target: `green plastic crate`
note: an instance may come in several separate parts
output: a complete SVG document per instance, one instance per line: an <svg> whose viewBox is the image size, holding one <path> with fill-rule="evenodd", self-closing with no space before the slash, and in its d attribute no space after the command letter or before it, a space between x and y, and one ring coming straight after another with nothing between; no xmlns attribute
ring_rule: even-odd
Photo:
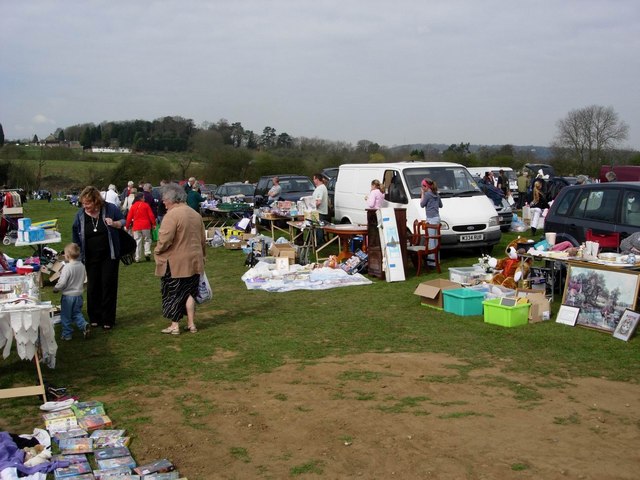
<svg viewBox="0 0 640 480"><path fill-rule="evenodd" d="M484 308L484 322L505 327L514 327L524 325L528 323L528 315L531 304L529 303L518 304L514 306L508 306L500 305L501 298L487 299L483 302Z"/></svg>
<svg viewBox="0 0 640 480"><path fill-rule="evenodd" d="M483 311L483 307L484 293L464 288L458 289L449 289L443 291L444 305L444 311L461 316L481 315Z"/></svg>

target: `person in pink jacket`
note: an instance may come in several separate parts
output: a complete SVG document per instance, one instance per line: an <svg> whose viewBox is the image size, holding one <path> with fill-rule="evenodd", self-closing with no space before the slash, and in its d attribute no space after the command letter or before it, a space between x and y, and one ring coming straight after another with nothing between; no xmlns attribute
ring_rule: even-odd
<svg viewBox="0 0 640 480"><path fill-rule="evenodd" d="M384 198L384 194L382 190L382 186L379 180L376 179L371 182L371 189L370 194L365 197L367 204L368 208L373 209L377 209L381 208Z"/></svg>
<svg viewBox="0 0 640 480"><path fill-rule="evenodd" d="M135 194L134 202L128 212L126 222L126 229L133 229L133 235L137 246L135 254L135 261L140 263L143 251L147 261L151 261L151 245L152 243L151 230L156 228L156 220L149 204L144 201L143 193L139 192Z"/></svg>

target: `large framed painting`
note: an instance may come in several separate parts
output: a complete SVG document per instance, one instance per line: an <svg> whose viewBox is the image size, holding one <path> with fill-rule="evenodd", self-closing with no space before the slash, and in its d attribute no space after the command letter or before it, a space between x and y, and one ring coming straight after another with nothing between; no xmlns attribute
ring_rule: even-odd
<svg viewBox="0 0 640 480"><path fill-rule="evenodd" d="M635 310L638 294L640 276L635 272L595 265L587 267L579 266L569 263L562 304L580 308L576 324L609 332L613 332L626 309Z"/></svg>

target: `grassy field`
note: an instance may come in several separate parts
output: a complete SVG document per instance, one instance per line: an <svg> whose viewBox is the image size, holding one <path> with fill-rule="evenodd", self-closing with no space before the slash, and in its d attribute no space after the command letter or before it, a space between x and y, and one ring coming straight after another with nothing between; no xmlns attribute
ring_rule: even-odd
<svg viewBox="0 0 640 480"><path fill-rule="evenodd" d="M168 324L161 316L159 281L153 274L154 262L121 266L117 326L111 334L98 332L85 342L78 333L72 341L59 343L57 369L44 371L45 378L53 384L67 386L82 399L95 398L107 393L117 394L133 386L178 387L188 379L216 383L248 381L258 373L270 371L290 361L312 361L325 357L367 352L439 352L456 356L474 364L499 364L511 370L558 377L589 376L632 382L640 380L640 343L636 337L629 342L616 341L609 334L547 322L509 329L484 324L481 316L460 317L421 306L413 292L418 283L439 275L431 274L416 278L411 267L406 282L389 283L374 280L372 285L321 291L298 291L283 293L248 291L240 278L246 269L242 252L210 248L205 267L214 290L214 300L198 309L197 323L201 331L196 335L183 335L178 349L158 332ZM32 427L39 424L36 396L1 401L0 428ZM72 219L76 209L65 202L30 201L25 207L25 215L36 221L58 218L64 244L70 240ZM0 362L0 388L31 384L34 367L28 362L21 362L14 353ZM473 252L458 252L444 255L442 277L448 278L447 267L472 265L478 256ZM220 369L211 359L217 349L236 353ZM23 258L31 253L29 248L4 247L6 254ZM127 407L125 402L110 409L114 416L124 418ZM42 289L42 298L60 302L49 285ZM513 234L507 234L495 252L500 252Z"/></svg>

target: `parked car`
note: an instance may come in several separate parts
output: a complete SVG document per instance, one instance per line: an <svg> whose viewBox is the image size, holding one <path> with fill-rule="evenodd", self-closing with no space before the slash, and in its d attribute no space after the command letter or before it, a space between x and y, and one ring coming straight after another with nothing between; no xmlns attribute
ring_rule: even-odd
<svg viewBox="0 0 640 480"><path fill-rule="evenodd" d="M212 198L213 198L213 194L218 186L215 184L204 184L202 185L201 186L201 195L207 199Z"/></svg>
<svg viewBox="0 0 640 480"><path fill-rule="evenodd" d="M218 186L213 193L213 196L216 200L221 201L226 197L242 198L246 203L253 203L254 199L255 187L253 184L240 182L227 182Z"/></svg>
<svg viewBox="0 0 640 480"><path fill-rule="evenodd" d="M616 175L616 181L640 181L640 166L636 165L619 165L615 166L607 165L602 165L600 171L599 178L601 182L607 182L606 174L611 171Z"/></svg>
<svg viewBox="0 0 640 480"><path fill-rule="evenodd" d="M556 242L567 240L577 246L586 240L586 233L589 228L596 234L620 233L620 240L635 232L640 231L640 182L613 182L568 186L561 190L549 210L545 219L545 232L557 232Z"/></svg>
<svg viewBox="0 0 640 480"><path fill-rule="evenodd" d="M517 202L519 196L516 172L510 167L503 167L487 166L485 167L468 167L467 169L472 175L476 179L484 177L485 172L490 171L493 173L495 181L494 186L497 186L497 182L500 170L503 170L509 184L509 188L512 196Z"/></svg>
<svg viewBox="0 0 640 480"><path fill-rule="evenodd" d="M264 176L259 179L256 186L254 196L255 202L257 206L266 204L267 195L269 190L273 184L272 179L276 176L279 178L280 185L282 189L280 196L280 200L298 201L303 197L312 195L315 188L314 184L308 177L300 175L295 175L285 174L287 175L274 175Z"/></svg>

